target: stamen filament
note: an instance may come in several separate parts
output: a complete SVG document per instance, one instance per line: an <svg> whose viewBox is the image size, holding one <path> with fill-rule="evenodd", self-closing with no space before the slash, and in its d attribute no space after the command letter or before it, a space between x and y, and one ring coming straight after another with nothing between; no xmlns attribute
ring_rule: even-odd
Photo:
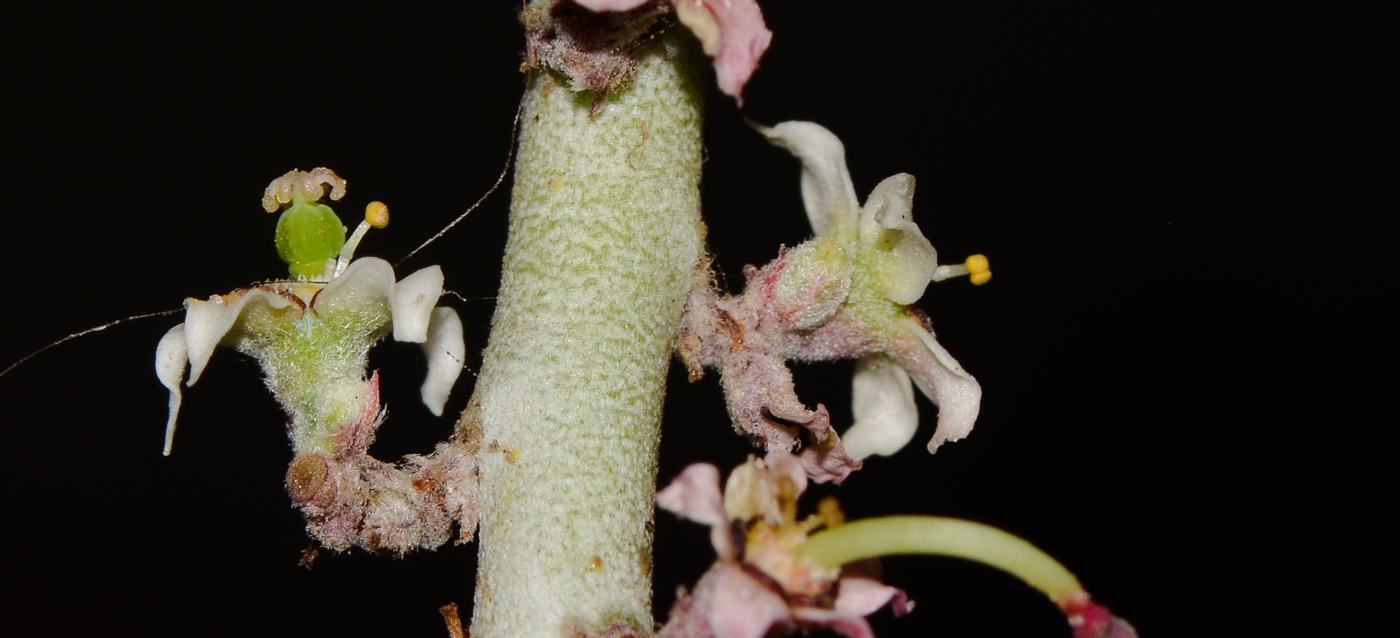
<svg viewBox="0 0 1400 638"><path fill-rule="evenodd" d="M337 277L346 269L353 258L354 252L363 237L371 226L367 221L362 221L357 227L350 237L343 246L336 262L334 273L332 278Z"/></svg>
<svg viewBox="0 0 1400 638"><path fill-rule="evenodd" d="M348 266L359 243L371 227L384 228L388 222L388 214L387 207L381 202L375 201L366 206L366 219L360 223L341 249L332 278L339 276Z"/></svg>
<svg viewBox="0 0 1400 638"><path fill-rule="evenodd" d="M938 266L934 271L932 281L936 282L959 276L969 276L972 284L979 285L986 283L991 277L988 260L984 255L978 254L967 258L963 264L951 264Z"/></svg>

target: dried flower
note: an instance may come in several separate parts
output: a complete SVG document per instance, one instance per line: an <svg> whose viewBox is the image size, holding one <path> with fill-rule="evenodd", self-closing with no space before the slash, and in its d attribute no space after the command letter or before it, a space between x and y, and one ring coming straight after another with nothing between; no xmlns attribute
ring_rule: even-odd
<svg viewBox="0 0 1400 638"><path fill-rule="evenodd" d="M778 450L761 459L751 458L731 473L721 497L718 469L708 464L691 465L656 497L659 506L678 515L711 526L711 538L717 554L716 564L699 580L693 593L681 595L659 636L666 638L761 638L775 626L828 627L854 638L867 638L873 634L863 617L888 604L900 616L914 607L899 590L862 575L843 575L840 568L821 567L795 553L812 531L834 522L831 516L814 515L798 521L796 502L808 483L805 469L794 456Z"/></svg>

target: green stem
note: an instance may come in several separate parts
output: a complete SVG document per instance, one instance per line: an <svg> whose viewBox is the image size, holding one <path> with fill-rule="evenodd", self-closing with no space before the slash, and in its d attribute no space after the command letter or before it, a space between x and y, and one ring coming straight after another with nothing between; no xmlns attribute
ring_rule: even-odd
<svg viewBox="0 0 1400 638"><path fill-rule="evenodd" d="M458 425L460 437L480 443L480 555L471 631L473 638L553 637L625 622L644 633L651 633L651 527L664 381L692 272L701 257L700 197L702 85L698 84L699 46L680 28L639 47L637 73L629 85L597 106L592 92L572 93L559 74L536 70L524 107L503 278L483 367L472 400Z"/></svg>
<svg viewBox="0 0 1400 638"><path fill-rule="evenodd" d="M1057 561L1025 540L994 527L958 519L928 516L891 516L859 520L813 534L798 550L799 556L806 556L822 567L834 567L857 560L887 555L916 554L948 556L970 560L1001 569L1019 578L1054 600L1064 601L1084 591L1076 577Z"/></svg>

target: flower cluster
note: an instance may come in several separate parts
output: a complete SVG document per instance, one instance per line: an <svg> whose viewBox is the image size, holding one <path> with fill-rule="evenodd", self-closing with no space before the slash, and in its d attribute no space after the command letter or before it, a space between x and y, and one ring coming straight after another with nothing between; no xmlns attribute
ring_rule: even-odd
<svg viewBox="0 0 1400 638"><path fill-rule="evenodd" d="M697 584L694 592L681 595L658 638L763 638L773 627L828 627L853 638L873 638L873 632L864 617L888 604L900 616L914 607L901 590L884 585L858 569L823 568L795 553L810 533L820 528L840 526L844 519L833 499L824 502L820 512L798 521L796 502L807 486L806 471L794 456L777 450L760 459L751 459L731 472L721 496L717 467L701 463L689 467L655 498L659 506L682 517L709 525L718 560Z"/></svg>
<svg viewBox="0 0 1400 638"><path fill-rule="evenodd" d="M469 450L455 443L444 443L432 457L411 457L398 467L371 458L366 452L384 415L379 402L379 375L366 375L369 348L390 333L396 341L420 344L428 360L428 375L421 388L422 401L438 416L461 370L465 349L460 319L452 308L434 307L442 293L443 275L439 266L429 266L398 281L391 265L377 257L352 260L354 248L368 227L387 224L387 208L376 202L368 207L366 220L347 243L344 228L328 206L316 203L330 182L335 199L344 192L344 181L325 168L308 173L293 171L270 185L263 203L273 213L280 204L293 203L278 222L277 247L296 279L272 282L201 300L187 299L185 322L172 328L157 345L157 376L171 392L164 453L170 452L182 395L180 386L188 365L190 387L199 379L217 345L230 346L259 360L267 384L289 417L288 431L296 455L287 474L287 489L306 515L310 529L326 546L340 550L356 544L375 551L403 552L418 547L439 545L450 536L453 519L462 522L464 536L474 528L475 467Z"/></svg>
<svg viewBox="0 0 1400 638"><path fill-rule="evenodd" d="M706 367L719 369L734 425L771 451L790 451L798 445L797 430L806 429L812 442L799 455L811 479L842 481L867 455L896 453L912 438L919 423L912 388L916 384L939 408L938 425L928 449L933 452L944 441L962 439L972 428L980 407L981 387L936 340L925 315L909 305L919 300L930 282L969 273L978 284L990 277L985 258L977 255L960 265L938 265L936 251L912 220L913 177L903 173L880 182L861 207L857 201L845 161L843 144L830 131L811 122L789 122L759 130L775 144L792 152L802 162L801 193L815 237L787 251L763 268L746 267L747 289L739 296L719 296L708 269L698 272L683 322L677 350L695 380ZM786 360L822 361L857 357L853 403L856 421L843 437L836 436L824 405L810 411L795 396Z"/></svg>

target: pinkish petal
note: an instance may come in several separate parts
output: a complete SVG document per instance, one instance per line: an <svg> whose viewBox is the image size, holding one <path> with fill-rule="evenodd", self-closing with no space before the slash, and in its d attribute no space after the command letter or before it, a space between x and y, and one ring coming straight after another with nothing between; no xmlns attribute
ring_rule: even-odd
<svg viewBox="0 0 1400 638"><path fill-rule="evenodd" d="M679 516L707 525L720 525L726 522L719 485L719 471L714 465L703 463L689 465L664 489L657 493L656 501L659 506Z"/></svg>
<svg viewBox="0 0 1400 638"><path fill-rule="evenodd" d="M833 482L839 485L853 472L860 469L863 465L861 461L853 458L848 454L839 436L830 426L824 405L819 404L818 409L826 425L824 436L815 431L810 431L813 441L801 451L799 459L808 476L817 483Z"/></svg>
<svg viewBox="0 0 1400 638"><path fill-rule="evenodd" d="M712 579L707 616L716 638L763 638L774 624L787 621L790 615L787 603L777 594L736 566L717 564L709 575ZM702 583L697 588L697 598L701 596Z"/></svg>
<svg viewBox="0 0 1400 638"><path fill-rule="evenodd" d="M862 616L843 612L810 607L799 607L792 610L792 618L802 625L810 627L822 627L829 628L851 638L875 638L872 630L868 623Z"/></svg>
<svg viewBox="0 0 1400 638"><path fill-rule="evenodd" d="M719 487L719 471L714 465L700 463L689 466L664 489L656 494L657 505L683 518L711 526L711 542L718 555L724 560L734 560L737 555L737 549L730 533Z"/></svg>
<svg viewBox="0 0 1400 638"><path fill-rule="evenodd" d="M866 617L889 602L896 616L901 616L913 609L913 604L901 589L885 585L873 579L860 577L841 577L839 591L835 604L837 611Z"/></svg>
<svg viewBox="0 0 1400 638"><path fill-rule="evenodd" d="M595 12L613 11L611 12L627 11L635 8L649 1L650 0L574 0L576 4Z"/></svg>
<svg viewBox="0 0 1400 638"><path fill-rule="evenodd" d="M771 41L772 33L767 28L756 0L675 0L678 19L695 33L709 55L713 57L719 87L722 92L735 98L742 105L741 93Z"/></svg>

